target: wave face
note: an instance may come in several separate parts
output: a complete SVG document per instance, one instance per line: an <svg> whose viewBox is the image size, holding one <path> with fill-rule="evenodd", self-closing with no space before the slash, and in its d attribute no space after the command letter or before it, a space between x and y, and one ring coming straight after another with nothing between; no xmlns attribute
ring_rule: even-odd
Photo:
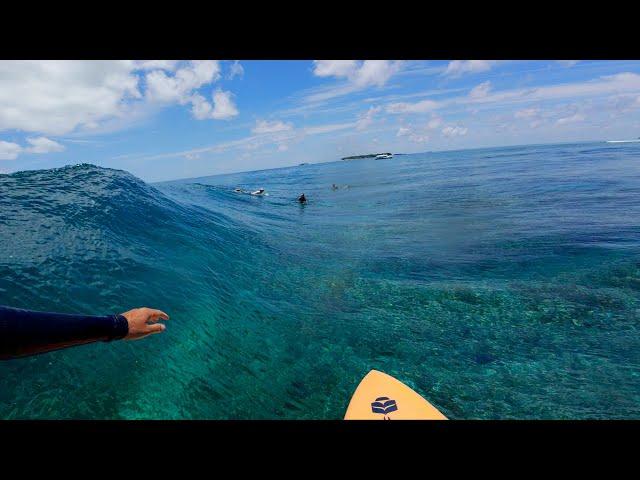
<svg viewBox="0 0 640 480"><path fill-rule="evenodd" d="M101 343L0 363L0 418L170 418L341 418L358 382L372 367L398 377L453 418L637 418L640 413L640 338L637 333L640 310L640 145L579 144L504 148L398 156L387 160L360 160L202 178L149 185L125 172L88 165L0 175L0 304L39 310L102 314L120 312L139 305L160 308L172 315L165 333L137 342ZM264 186L270 196L258 197L234 192L235 187L251 190ZM294 200L303 191L310 202L301 206Z"/></svg>

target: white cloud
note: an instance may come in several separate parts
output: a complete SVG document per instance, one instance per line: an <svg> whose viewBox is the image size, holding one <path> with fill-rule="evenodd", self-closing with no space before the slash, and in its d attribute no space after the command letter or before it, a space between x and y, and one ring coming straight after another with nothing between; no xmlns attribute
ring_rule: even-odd
<svg viewBox="0 0 640 480"><path fill-rule="evenodd" d="M425 134L418 134L414 133L409 136L409 140L410 140L416 143L425 143L429 141L429 136Z"/></svg>
<svg viewBox="0 0 640 480"><path fill-rule="evenodd" d="M0 160L12 160L16 158L22 152L22 148L19 144L4 141L0 141Z"/></svg>
<svg viewBox="0 0 640 480"><path fill-rule="evenodd" d="M573 115L561 118L556 121L556 124L560 125L579 122L584 121L585 119L584 115L577 113L573 114Z"/></svg>
<svg viewBox="0 0 640 480"><path fill-rule="evenodd" d="M462 136L466 135L468 130L466 127L463 127L455 125L449 125L451 126L447 126L442 129L442 133L445 137L449 137Z"/></svg>
<svg viewBox="0 0 640 480"><path fill-rule="evenodd" d="M329 124L310 127L303 128L303 132L308 135L322 134L352 128L355 126L355 123L340 123L336 124Z"/></svg>
<svg viewBox="0 0 640 480"><path fill-rule="evenodd" d="M65 150L64 146L56 142L45 137L38 137L34 138L27 138L27 142L31 145L28 147L24 147L16 143L0 141L0 160L11 160L16 159L21 153L41 154L57 152Z"/></svg>
<svg viewBox="0 0 640 480"><path fill-rule="evenodd" d="M269 122L268 120L257 120L256 125L252 130L253 133L258 134L273 133L278 132L289 131L293 129L293 125L290 123L286 123L278 120Z"/></svg>
<svg viewBox="0 0 640 480"><path fill-rule="evenodd" d="M380 60L365 60L362 64L359 69L357 69L352 79L354 84L362 88L374 85L380 87L386 84L389 79L400 70L402 64L398 61Z"/></svg>
<svg viewBox="0 0 640 480"><path fill-rule="evenodd" d="M563 101L586 98L592 99L605 98L629 98L632 102L619 101L620 111L624 108L628 111L635 109L635 98L640 97L640 75L633 73L626 72L602 77L587 81L559 84L530 88L493 91L488 83L481 84L474 89L475 94L461 96L435 101L425 100L414 103L391 103L386 106L386 112L397 114L418 114L463 105L473 106L477 114L481 109L492 108L502 108L515 104L538 103L548 101ZM516 118L525 118L527 108L515 113Z"/></svg>
<svg viewBox="0 0 640 480"><path fill-rule="evenodd" d="M322 77L334 76L339 77L347 77L353 74L358 67L358 62L354 60L315 60L313 73L317 76Z"/></svg>
<svg viewBox="0 0 640 480"><path fill-rule="evenodd" d="M606 106L602 105L595 107L587 101L574 104L564 104L542 110L534 107L522 109L517 111L513 114L514 118L524 121L530 128L537 128L544 125L550 126L553 124L558 125L563 125L581 122L587 118L586 113L595 109L599 111L606 109ZM509 124L513 127L513 123Z"/></svg>
<svg viewBox="0 0 640 480"><path fill-rule="evenodd" d="M156 70L156 69L172 71L177 67L178 61L176 60L142 60L137 62L137 68L141 70Z"/></svg>
<svg viewBox="0 0 640 480"><path fill-rule="evenodd" d="M59 152L65 150L65 147L57 142L56 142L45 137L39 137L35 138L28 138L27 142L32 146L24 150L29 153L41 154L55 152Z"/></svg>
<svg viewBox="0 0 640 480"><path fill-rule="evenodd" d="M330 133L336 131L354 129L355 122L348 123L326 124L278 132L267 134L253 135L234 140L219 143L205 147L176 152L170 152L153 155L141 155L134 158L141 160L152 160L181 157L188 158L200 158L205 154L217 154L233 150L253 150L268 145L283 145L287 148L287 142L294 141L300 141L306 136Z"/></svg>
<svg viewBox="0 0 640 480"><path fill-rule="evenodd" d="M603 106L603 109L609 111L612 118L631 112L640 107L640 95L623 95L612 96Z"/></svg>
<svg viewBox="0 0 640 480"><path fill-rule="evenodd" d="M439 117L435 115L434 114L427 124L427 129L437 129L442 123L442 119Z"/></svg>
<svg viewBox="0 0 640 480"><path fill-rule="evenodd" d="M580 62L577 60L558 60L557 62L564 66L568 68L575 66L575 65Z"/></svg>
<svg viewBox="0 0 640 480"><path fill-rule="evenodd" d="M396 137L407 137L411 141L415 143L424 143L429 141L429 136L424 132L420 132L416 131L413 127L410 126L406 127L400 127L397 132Z"/></svg>
<svg viewBox="0 0 640 480"><path fill-rule="evenodd" d="M527 89L516 89L490 93L484 97L472 99L475 103L506 103L565 99L585 97L594 97L613 94L632 93L640 93L640 75L626 72L613 75L604 76L594 80L589 81L545 86Z"/></svg>
<svg viewBox="0 0 640 480"><path fill-rule="evenodd" d="M308 90L301 100L304 105L304 109L308 111L308 104L320 104L334 98L354 93L370 87L382 87L395 75L402 71L405 61L377 60L314 60L313 65L313 72L315 76L324 77L332 77L343 81L336 84L319 86Z"/></svg>
<svg viewBox="0 0 640 480"><path fill-rule="evenodd" d="M317 106L328 100L353 93L358 91L357 87L350 83L346 82L337 86L333 85L328 87L326 86L311 89L309 93L301 99L303 104L301 107L287 110L290 112L298 113L301 111L308 112L313 106Z"/></svg>
<svg viewBox="0 0 640 480"><path fill-rule="evenodd" d="M232 93L228 91L218 90L212 94L212 104L207 101L201 94L193 94L190 99L192 106L192 113L196 119L202 120L205 119L215 119L219 120L228 119L238 115L238 110L232 98Z"/></svg>
<svg viewBox="0 0 640 480"><path fill-rule="evenodd" d="M515 111L514 117L520 119L525 119L532 118L538 116L539 112L540 112L539 109L535 108L528 108L520 110L519 109L516 113Z"/></svg>
<svg viewBox="0 0 640 480"><path fill-rule="evenodd" d="M410 140L417 143L423 143L429 140L430 134L439 129L443 124L443 119L436 115L432 115L432 118L425 124L417 128L410 125L406 126L400 127L396 135L398 137L406 137ZM467 134L468 128L456 125L447 125L439 132L445 137L450 137L463 136Z"/></svg>
<svg viewBox="0 0 640 480"><path fill-rule="evenodd" d="M240 64L238 60L235 60L233 64L230 66L228 75L227 79L231 80L237 76L241 78L244 76L244 69L242 65Z"/></svg>
<svg viewBox="0 0 640 480"><path fill-rule="evenodd" d="M138 121L144 114L173 103L184 104L191 103L197 118L230 118L238 113L228 92L217 94L208 114L204 115L207 107L197 95L199 89L220 79L220 65L218 61L208 60L186 62L173 60L113 61L57 61L0 61L0 131L10 129L49 135L60 135L85 130L100 132L111 124L111 130ZM236 76L240 67L238 63L235 68Z"/></svg>
<svg viewBox="0 0 640 480"><path fill-rule="evenodd" d="M483 98L487 96L491 89L491 84L489 80L478 85L471 90L468 96L473 99Z"/></svg>
<svg viewBox="0 0 640 480"><path fill-rule="evenodd" d="M449 63L444 73L447 76L456 77L466 73L477 73L490 70L497 62L496 61L482 60L454 60Z"/></svg>
<svg viewBox="0 0 640 480"><path fill-rule="evenodd" d="M191 103L192 107L191 111L195 118L200 120L207 119L213 119L220 120L233 118L239 113L233 100L231 92L218 89L212 94L212 103L209 102L196 90L221 78L219 61L202 60L200 61L192 61L187 65L178 69L174 75L168 75L164 72L159 70L153 71L146 75L147 87L147 96L152 102L169 103L176 102L182 104Z"/></svg>
<svg viewBox="0 0 640 480"><path fill-rule="evenodd" d="M152 71L146 75L146 80L147 88L146 95L150 101L165 103L172 103L177 102L183 104L189 102L194 91L219 79L220 77L220 66L218 61L206 60L202 61L192 61L187 65L177 70L174 75L167 75L166 71L158 70Z"/></svg>
<svg viewBox="0 0 640 480"><path fill-rule="evenodd" d="M381 107L377 106L375 107L371 107L364 113L360 115L356 123L356 130L360 131L364 130L373 123L375 115L381 111Z"/></svg>
<svg viewBox="0 0 640 480"><path fill-rule="evenodd" d="M137 65L132 61L55 61L0 61L0 131L10 129L49 134L63 134L68 133L79 127L94 124L108 118L121 115L126 109L127 101L142 98L138 87L139 79L133 72Z"/></svg>
<svg viewBox="0 0 640 480"><path fill-rule="evenodd" d="M431 111L438 108L438 103L434 101L430 100L424 100L414 103L410 103L402 102L389 104L385 110L389 113L395 114L410 113L423 113Z"/></svg>
<svg viewBox="0 0 640 480"><path fill-rule="evenodd" d="M402 61L380 60L367 60L363 61L347 60L315 60L313 74L320 77L329 77L344 78L348 80L354 87L359 89L371 86L376 86L380 87L386 84L390 78L401 70L402 66Z"/></svg>
<svg viewBox="0 0 640 480"><path fill-rule="evenodd" d="M212 109L212 105L200 94L193 94L190 99L192 106L191 112L196 119L201 120L207 119L211 118Z"/></svg>
<svg viewBox="0 0 640 480"><path fill-rule="evenodd" d="M232 99L232 93L228 91L218 90L213 95L213 109L211 117L215 119L228 119L238 115L238 111L236 106Z"/></svg>
<svg viewBox="0 0 640 480"><path fill-rule="evenodd" d="M406 127L400 127L397 132L397 135L398 137L407 136L411 133L411 129Z"/></svg>

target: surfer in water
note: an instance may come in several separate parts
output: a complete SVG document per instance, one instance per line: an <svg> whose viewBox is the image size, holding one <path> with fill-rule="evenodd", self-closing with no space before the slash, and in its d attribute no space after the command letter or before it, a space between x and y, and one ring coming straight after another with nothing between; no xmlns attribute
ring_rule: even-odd
<svg viewBox="0 0 640 480"><path fill-rule="evenodd" d="M298 197L297 201L302 204L303 204L307 202L307 200L304 193L303 193Z"/></svg>
<svg viewBox="0 0 640 480"><path fill-rule="evenodd" d="M134 340L165 331L165 325L158 320L168 320L169 316L161 310L146 308L136 308L120 314L101 316L76 315L33 311L0 306L0 360L16 358L101 341L107 342L120 339Z"/></svg>
<svg viewBox="0 0 640 480"><path fill-rule="evenodd" d="M265 194L265 189L263 188L261 188L253 192L251 192L251 195L258 196L266 195Z"/></svg>

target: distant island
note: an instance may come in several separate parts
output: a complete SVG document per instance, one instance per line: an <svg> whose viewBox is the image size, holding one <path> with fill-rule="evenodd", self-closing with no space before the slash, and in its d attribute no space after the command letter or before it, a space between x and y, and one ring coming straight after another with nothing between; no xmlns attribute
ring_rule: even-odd
<svg viewBox="0 0 640 480"><path fill-rule="evenodd" d="M383 153L378 153L361 155L344 157L343 156L342 160L349 160L367 158L373 158L379 155L393 155L389 152L381 152Z"/></svg>

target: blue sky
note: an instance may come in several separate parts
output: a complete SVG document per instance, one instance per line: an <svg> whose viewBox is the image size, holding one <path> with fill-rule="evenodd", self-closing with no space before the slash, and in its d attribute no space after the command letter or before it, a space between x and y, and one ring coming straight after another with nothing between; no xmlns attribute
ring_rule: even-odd
<svg viewBox="0 0 640 480"><path fill-rule="evenodd" d="M0 61L0 173L84 163L128 170L147 182L336 160L343 156L382 151L406 153L512 145L636 138L640 136L640 61L497 61L475 60L435 61L236 61Z"/></svg>

